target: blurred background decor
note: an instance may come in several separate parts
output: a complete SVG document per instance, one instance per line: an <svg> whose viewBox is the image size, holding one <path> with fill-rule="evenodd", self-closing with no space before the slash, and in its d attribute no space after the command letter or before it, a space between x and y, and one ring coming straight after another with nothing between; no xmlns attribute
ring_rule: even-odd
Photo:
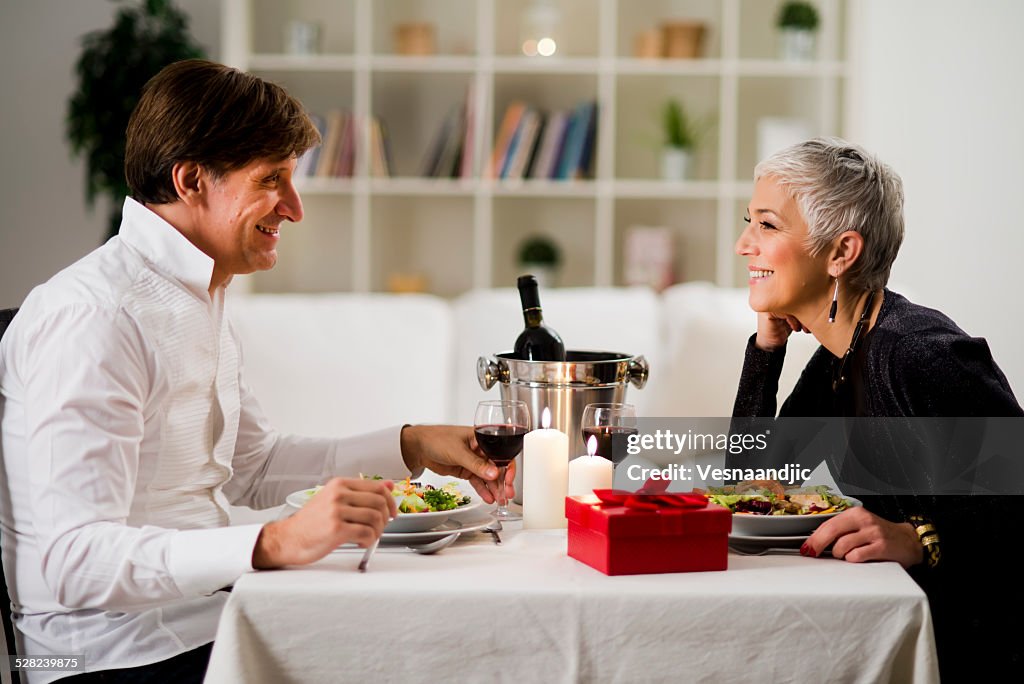
<svg viewBox="0 0 1024 684"><path fill-rule="evenodd" d="M663 22L661 26L663 56L671 59L693 59L701 56L705 30L705 24L696 21L676 20Z"/></svg>
<svg viewBox="0 0 1024 684"><path fill-rule="evenodd" d="M662 179L676 181L686 180L692 176L694 150L698 143L699 132L696 123L686 110L680 100L671 98L664 105L662 114L663 134L664 138L661 154Z"/></svg>
<svg viewBox="0 0 1024 684"><path fill-rule="evenodd" d="M814 59L816 35L819 24L819 18L818 13L813 4L800 0L793 0L785 3L781 6L777 21L777 26L779 30L779 40L780 58L787 61L809 61Z"/></svg>
<svg viewBox="0 0 1024 684"><path fill-rule="evenodd" d="M139 98L143 85L165 65L184 59L204 57L203 51L189 33L187 16L175 7L170 0L145 0L140 3L125 4L117 13L111 28L90 32L82 38L82 52L76 64L77 88L68 101L66 134L75 155L84 155L86 159L86 199L89 206L93 207L97 195L106 194L111 200L108 236L116 235L120 224L122 204L129 192L124 175L125 133L130 115Z"/></svg>
<svg viewBox="0 0 1024 684"><path fill-rule="evenodd" d="M523 55L531 57L547 57L554 56L561 46L562 51L560 57L565 55L564 45L560 34L561 12L553 0L532 0L523 11L520 20L520 42Z"/></svg>
<svg viewBox="0 0 1024 684"><path fill-rule="evenodd" d="M518 266L521 274L533 274L537 278L539 286L543 289L556 286L561 262L561 252L556 243L548 237L540 235L535 235L528 238L521 243L518 254Z"/></svg>

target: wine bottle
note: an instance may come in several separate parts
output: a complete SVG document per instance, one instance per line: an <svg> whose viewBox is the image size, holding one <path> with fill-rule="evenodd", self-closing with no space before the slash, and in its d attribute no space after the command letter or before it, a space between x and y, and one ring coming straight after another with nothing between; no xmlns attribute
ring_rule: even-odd
<svg viewBox="0 0 1024 684"><path fill-rule="evenodd" d="M518 278L517 284L519 291L525 324L525 328L515 342L514 351L515 357L524 360L565 362L565 348L562 340L556 332L544 324L536 277L532 275L525 275Z"/></svg>

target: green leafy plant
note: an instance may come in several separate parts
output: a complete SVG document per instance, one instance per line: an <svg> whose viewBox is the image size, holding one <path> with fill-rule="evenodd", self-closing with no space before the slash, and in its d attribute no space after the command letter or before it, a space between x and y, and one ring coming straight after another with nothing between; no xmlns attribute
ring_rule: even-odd
<svg viewBox="0 0 1024 684"><path fill-rule="evenodd" d="M699 133L694 121L687 113L680 101L675 99L670 99L665 103L663 111L664 144L668 147L691 150L696 146Z"/></svg>
<svg viewBox="0 0 1024 684"><path fill-rule="evenodd" d="M113 236L119 228L122 202L129 192L124 174L125 136L129 118L147 81L166 65L183 59L203 57L203 51L189 34L187 16L175 7L170 0L143 0L138 4L127 4L118 10L112 28L87 33L82 40L83 49L75 68L78 79L77 89L69 99L66 122L66 135L74 154L86 156L86 197L89 207L93 206L97 195L106 194L112 198L109 232Z"/></svg>
<svg viewBox="0 0 1024 684"><path fill-rule="evenodd" d="M552 266L557 266L561 260L560 252L556 244L548 238L541 236L534 236L525 240L522 244L519 251L519 262L522 264L542 264Z"/></svg>
<svg viewBox="0 0 1024 684"><path fill-rule="evenodd" d="M819 22L819 17L816 9L811 3L807 2L794 0L786 3L781 7L776 25L781 29L791 29L813 31L817 29Z"/></svg>

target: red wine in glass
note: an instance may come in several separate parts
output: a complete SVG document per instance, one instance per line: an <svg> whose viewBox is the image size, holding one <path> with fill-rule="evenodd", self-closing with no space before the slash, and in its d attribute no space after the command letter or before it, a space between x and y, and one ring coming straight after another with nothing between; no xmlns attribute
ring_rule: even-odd
<svg viewBox="0 0 1024 684"><path fill-rule="evenodd" d="M522 450L524 437L528 430L525 426L504 424L496 425L480 425L475 427L475 436L480 447L484 452L498 467L507 466Z"/></svg>
<svg viewBox="0 0 1024 684"><path fill-rule="evenodd" d="M595 437L597 445L596 455L609 459L616 465L623 460L626 454L626 441L630 435L638 435L638 428L629 426L601 425L589 425L581 429L585 445L591 436ZM617 448L613 449L613 442Z"/></svg>

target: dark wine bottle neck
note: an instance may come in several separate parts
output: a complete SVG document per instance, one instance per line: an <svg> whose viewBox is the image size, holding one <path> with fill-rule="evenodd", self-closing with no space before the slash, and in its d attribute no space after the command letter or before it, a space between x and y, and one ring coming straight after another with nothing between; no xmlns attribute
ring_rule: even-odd
<svg viewBox="0 0 1024 684"><path fill-rule="evenodd" d="M526 327L531 328L536 328L541 326L543 322L543 316L541 308L539 307L524 308L523 313Z"/></svg>

